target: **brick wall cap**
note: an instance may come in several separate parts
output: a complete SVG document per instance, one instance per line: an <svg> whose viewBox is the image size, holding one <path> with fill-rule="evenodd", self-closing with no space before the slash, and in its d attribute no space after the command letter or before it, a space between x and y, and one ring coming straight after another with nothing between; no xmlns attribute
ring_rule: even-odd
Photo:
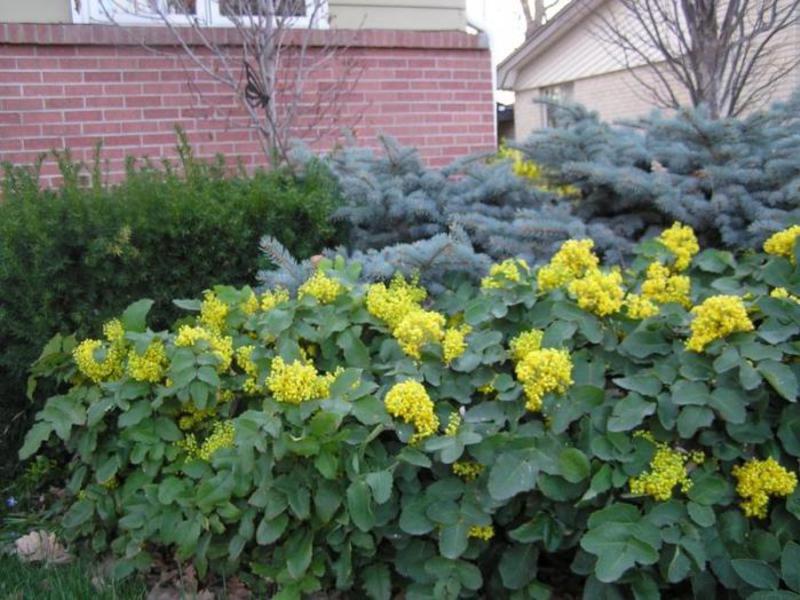
<svg viewBox="0 0 800 600"><path fill-rule="evenodd" d="M170 31L162 26L132 26L124 27L100 24L48 24L0 23L0 44L31 45L121 45L175 46L176 42ZM466 50L489 49L488 38L484 33L474 34L457 31L421 31L365 29L358 30L333 29L313 31L309 46L334 45L358 48L411 48L434 49L462 49ZM220 45L236 45L240 43L235 28L205 28L204 33L212 43ZM190 28L176 28L187 33L187 41L196 44L201 43ZM288 35L289 43L297 43L301 34L299 30Z"/></svg>

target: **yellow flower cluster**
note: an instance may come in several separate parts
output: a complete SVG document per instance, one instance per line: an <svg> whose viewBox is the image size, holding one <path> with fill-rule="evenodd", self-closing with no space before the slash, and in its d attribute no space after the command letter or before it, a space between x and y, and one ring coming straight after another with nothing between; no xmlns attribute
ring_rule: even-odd
<svg viewBox="0 0 800 600"><path fill-rule="evenodd" d="M195 435L191 434L186 435L184 439L176 442L177 446L186 452L189 457L207 461L211 460L214 454L220 449L233 447L235 439L235 426L232 420L214 422L211 433L206 438L202 444L198 445Z"/></svg>
<svg viewBox="0 0 800 600"><path fill-rule="evenodd" d="M481 282L481 287L485 289L492 289L503 288L509 283L518 283L522 281L524 277L527 277L530 271L529 267L526 261L522 259L508 259L500 263L490 266L489 276L483 278Z"/></svg>
<svg viewBox="0 0 800 600"><path fill-rule="evenodd" d="M247 376L243 384L243 390L249 394L256 394L263 391L263 386L258 383L258 378L259 374L258 367L252 359L252 354L255 349L254 345L248 345L238 348L235 353L236 362L239 367L244 371Z"/></svg>
<svg viewBox="0 0 800 600"><path fill-rule="evenodd" d="M199 322L212 332L219 332L224 328L229 309L228 305L217 297L215 293L211 291L206 291L204 295L204 299L201 304L200 315Z"/></svg>
<svg viewBox="0 0 800 600"><path fill-rule="evenodd" d="M599 263L599 258L593 253L594 241L587 239L582 240L569 240L564 242L548 264L539 269L537 276L538 289L543 293L563 286L574 280L584 276L587 272L597 270Z"/></svg>
<svg viewBox="0 0 800 600"><path fill-rule="evenodd" d="M442 344L444 360L445 364L449 364L464 353L467 347L466 337L471 331L471 326L464 324L456 327L450 327L445 330Z"/></svg>
<svg viewBox="0 0 800 600"><path fill-rule="evenodd" d="M314 298L321 304L328 304L332 302L341 294L345 291L344 285L337 280L330 277L321 270L317 270L306 282L302 284L298 290L298 297L302 298L306 296L310 296Z"/></svg>
<svg viewBox="0 0 800 600"><path fill-rule="evenodd" d="M625 293L622 287L622 275L617 269L605 274L596 269L588 272L582 277L572 280L568 286L569 293L575 297L580 308L602 317L618 312L622 307Z"/></svg>
<svg viewBox="0 0 800 600"><path fill-rule="evenodd" d="M509 346L512 359L516 362L518 362L531 352L540 349L544 333L542 330L535 329L521 333L511 340Z"/></svg>
<svg viewBox="0 0 800 600"><path fill-rule="evenodd" d="M367 291L365 303L369 313L383 321L391 328L395 328L408 313L420 307L421 302L427 297L427 292L414 281L407 282L401 274L397 273L391 281L388 287L383 283L378 283L370 285Z"/></svg>
<svg viewBox="0 0 800 600"><path fill-rule="evenodd" d="M113 319L103 324L103 334L107 341L113 344L118 343L123 343L123 339L125 334L124 328L122 322L118 319Z"/></svg>
<svg viewBox="0 0 800 600"><path fill-rule="evenodd" d="M320 386L319 381L320 377L318 372L313 365L295 361L287 364L281 357L274 357L271 362L270 374L266 381L266 386L277 401L293 404L297 404L319 398Z"/></svg>
<svg viewBox="0 0 800 600"><path fill-rule="evenodd" d="M698 242L694 232L692 228L684 225L679 222L675 222L670 228L664 231L658 236L657 240L675 255L674 269L679 272L685 270L690 264L692 259L700 250Z"/></svg>
<svg viewBox="0 0 800 600"><path fill-rule="evenodd" d="M244 314L250 316L256 313L259 309L260 305L259 300L255 293L251 292L246 300L242 303L240 308Z"/></svg>
<svg viewBox="0 0 800 600"><path fill-rule="evenodd" d="M656 447L655 453L649 464L649 469L638 476L630 478L629 482L631 493L641 496L648 495L659 501L666 501L671 499L674 486L680 485L681 491L685 493L691 488L692 483L688 476L686 465L690 455L672 449L665 443L656 442L649 433L637 436L651 441Z"/></svg>
<svg viewBox="0 0 800 600"><path fill-rule="evenodd" d="M124 355L121 346L115 343L105 347L102 341L93 339L86 339L73 349L72 355L78 369L82 374L96 383L121 377L123 370L122 360Z"/></svg>
<svg viewBox="0 0 800 600"><path fill-rule="evenodd" d="M537 412L541 410L544 395L549 392L563 394L572 384L572 363L569 353L565 350L547 348L530 352L521 360L517 363L515 372L518 379L523 385L524 391L527 398L526 407L528 411Z"/></svg>
<svg viewBox="0 0 800 600"><path fill-rule="evenodd" d="M648 318L656 315L659 313L659 309L657 305L647 298L638 294L628 294L626 297L625 304L627 309L627 313L630 318L639 320Z"/></svg>
<svg viewBox="0 0 800 600"><path fill-rule="evenodd" d="M793 264L795 263L794 250L795 242L800 233L800 225L795 225L772 235L772 236L765 241L763 248L766 253L778 256L782 256L790 260Z"/></svg>
<svg viewBox="0 0 800 600"><path fill-rule="evenodd" d="M216 412L214 408L198 409L192 401L184 407L184 411L177 422L180 429L185 431L193 428L200 423L213 416Z"/></svg>
<svg viewBox="0 0 800 600"><path fill-rule="evenodd" d="M576 187L569 185L558 185L554 186L547 183L543 178L542 170L539 165L530 160L525 160L521 151L503 146L498 151L498 157L512 160L512 172L519 177L527 179L533 182L540 188L562 196L573 196L580 193Z"/></svg>
<svg viewBox="0 0 800 600"><path fill-rule="evenodd" d="M702 352L706 346L717 339L721 339L732 333L752 331L755 327L748 316L744 303L739 296L719 295L708 298L700 305L692 309L694 317L691 323L691 336L686 343L687 350Z"/></svg>
<svg viewBox="0 0 800 600"><path fill-rule="evenodd" d="M260 302L260 307L262 311L266 312L274 308L281 303L286 302L290 299L289 292L285 289L280 288L275 290L265 292L261 297Z"/></svg>
<svg viewBox="0 0 800 600"><path fill-rule="evenodd" d="M677 303L687 308L691 305L690 295L691 283L689 276L675 274L667 267L657 262L653 262L648 267L645 280L642 285L641 291L644 298L658 304L664 304L672 302Z"/></svg>
<svg viewBox="0 0 800 600"><path fill-rule="evenodd" d="M478 478L485 468L484 465L470 461L458 461L452 464L452 472L466 481L473 481Z"/></svg>
<svg viewBox="0 0 800 600"><path fill-rule="evenodd" d="M140 355L133 347L128 354L128 363L127 365L128 373L133 379L143 382L157 383L163 379L168 362L163 342L159 339L154 339L148 346L143 354Z"/></svg>
<svg viewBox="0 0 800 600"><path fill-rule="evenodd" d="M781 287L779 287L772 290L769 295L773 298L790 300L797 303L800 303L800 297L789 293L788 289Z"/></svg>
<svg viewBox="0 0 800 600"><path fill-rule="evenodd" d="M445 429L445 435L450 436L457 436L459 428L462 422L462 417L458 412L454 412L449 416L448 423Z"/></svg>
<svg viewBox="0 0 800 600"><path fill-rule="evenodd" d="M439 426L439 421L434 411L434 406L426 390L422 384L412 379L396 384L390 389L384 400L387 411L391 416L402 419L405 423L412 424L416 431L409 443L414 443L436 433Z"/></svg>
<svg viewBox="0 0 800 600"><path fill-rule="evenodd" d="M493 526L489 525L490 526L471 526L468 533L468 537L480 539L486 541L491 540L494 536L494 530Z"/></svg>
<svg viewBox="0 0 800 600"><path fill-rule="evenodd" d="M409 356L416 359L420 359L422 348L429 343L437 343L443 341L444 335L445 317L439 313L425 310L421 308L416 308L407 313L392 332L404 352Z"/></svg>
<svg viewBox="0 0 800 600"><path fill-rule="evenodd" d="M217 372L223 372L229 370L233 356L233 339L229 336L224 336L216 332L212 332L204 327L198 326L183 325L179 329L178 333L175 339L175 345L179 347L192 347L198 342L203 341L207 343L213 353L219 361L217 368Z"/></svg>
<svg viewBox="0 0 800 600"><path fill-rule="evenodd" d="M733 466L732 473L738 480L736 491L744 500L740 504L746 516L751 517L766 518L770 496L787 496L793 493L797 485L797 478L796 474L785 469L774 458L770 457L765 460L753 459L742 465Z"/></svg>

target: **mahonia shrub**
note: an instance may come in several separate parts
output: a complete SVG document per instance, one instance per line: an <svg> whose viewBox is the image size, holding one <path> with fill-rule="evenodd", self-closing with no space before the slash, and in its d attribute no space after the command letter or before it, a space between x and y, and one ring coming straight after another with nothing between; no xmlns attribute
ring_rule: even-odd
<svg viewBox="0 0 800 600"><path fill-rule="evenodd" d="M68 539L116 555L118 576L146 567L157 553L193 563L198 572L244 573L261 593L293 599L320 591L387 600L402 592L404 598L691 597L793 598L800 594L800 497L796 477L800 450L800 409L797 404L800 309L797 228L781 232L766 243L764 252L733 253L700 248L691 229L677 223L641 248L628 268L601 265L590 240L570 240L540 269L514 258L494 266L478 286L453 277L446 292L432 299L416 280L397 276L386 282L358 284L358 265L325 259L297 293L216 287L197 299L177 302L188 314L167 331L151 331L145 322L149 301L136 302L93 339L54 339L36 368L61 383L62 393L47 400L20 453L24 459L53 444L72 454L63 527Z"/></svg>

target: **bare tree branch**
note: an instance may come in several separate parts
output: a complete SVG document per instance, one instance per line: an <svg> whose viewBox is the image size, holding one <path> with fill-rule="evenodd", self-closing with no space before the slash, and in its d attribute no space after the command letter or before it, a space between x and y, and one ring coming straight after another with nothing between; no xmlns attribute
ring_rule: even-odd
<svg viewBox="0 0 800 600"><path fill-rule="evenodd" d="M339 134L342 127L355 126L360 114L346 115L344 98L356 88L363 68L351 55L351 43L341 31L322 38L316 25L326 20L326 2L322 0L212 0L212 4L229 23L233 36L217 36L196 11L196 0L144 0L133 4L128 0L101 0L101 5L108 20L124 28L115 15L120 12L130 14L139 5L146 4L146 16L167 28L184 58L208 78L229 90L248 118L250 127L256 134L266 157L272 165L287 162L292 138L314 141ZM185 16L176 22L176 15Z"/></svg>
<svg viewBox="0 0 800 600"><path fill-rule="evenodd" d="M744 111L768 99L775 85L800 65L795 51L780 53L781 38L800 22L800 0L617 0L610 5L621 7L620 13L597 11L597 18L601 25L594 33L659 105L668 108L679 108L685 96L693 106L706 105L712 118L740 115Z"/></svg>

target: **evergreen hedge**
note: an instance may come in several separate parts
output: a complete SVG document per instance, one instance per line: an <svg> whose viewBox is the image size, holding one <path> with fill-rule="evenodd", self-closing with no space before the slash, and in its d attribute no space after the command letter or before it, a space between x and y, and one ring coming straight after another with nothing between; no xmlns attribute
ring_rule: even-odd
<svg viewBox="0 0 800 600"><path fill-rule="evenodd" d="M357 264L323 261L295 295L276 288L258 296L248 288L215 287L200 298L176 303L195 315L178 320L168 332L147 327L148 300L133 304L94 339L55 338L36 368L40 376L57 380L63 392L48 399L20 452L26 458L47 447L65 448L72 456L62 525L69 540L116 554L118 576L147 567L156 555L192 562L200 575L238 573L261 595L284 599L337 590L354 597L389 598L621 598L794 598L800 591L800 494L797 483L800 431L798 392L800 321L799 226L772 236L762 252L700 251L692 230L677 224L643 246L627 271L601 266L589 240L567 240L545 266L535 270L516 258L494 265L478 288L463 278L444 281L448 290L431 301L419 285L399 277L388 283L360 284Z"/></svg>
<svg viewBox="0 0 800 600"><path fill-rule="evenodd" d="M6 165L0 204L0 398L0 457L11 459L21 440L17 434L33 411L25 397L27 372L46 342L57 332L87 334L138 297L147 296L153 299L152 325L163 328L177 316L171 299L193 295L220 279L242 285L251 283L262 264L256 252L258 240L264 233L274 235L300 256L308 257L336 240L336 231L328 218L338 202L335 183L320 164L311 162L299 180L284 171L230 174L221 164L205 164L192 158L189 147L182 145L180 164L130 164L124 181L111 187L101 185L98 171L89 187L80 184L81 167L64 154L59 160L65 183L58 189L41 189L35 172Z"/></svg>

